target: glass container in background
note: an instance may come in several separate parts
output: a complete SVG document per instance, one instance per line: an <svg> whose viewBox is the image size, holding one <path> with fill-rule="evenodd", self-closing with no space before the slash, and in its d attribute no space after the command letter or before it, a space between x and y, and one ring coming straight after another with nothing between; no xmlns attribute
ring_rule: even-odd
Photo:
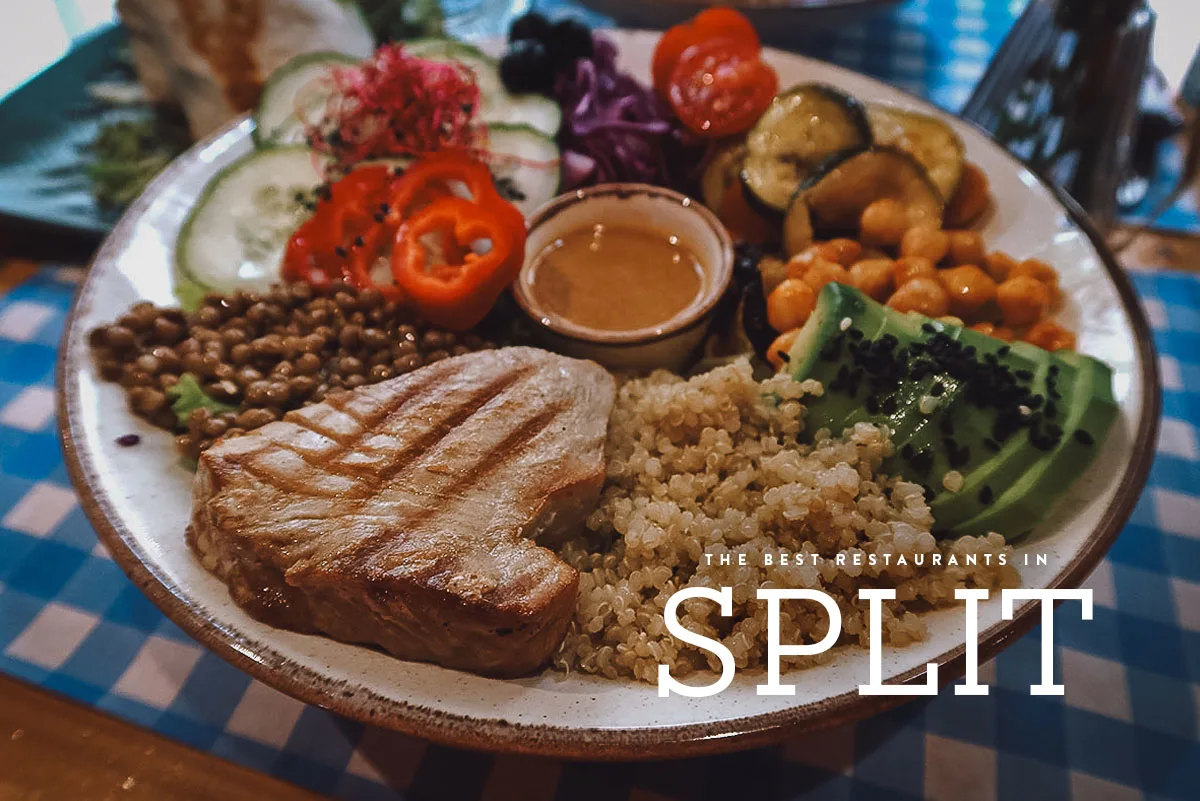
<svg viewBox="0 0 1200 801"><path fill-rule="evenodd" d="M1032 0L1003 43L961 115L982 126L1015 155L1072 195L1104 230L1116 221L1119 190L1130 175L1141 88L1147 73L1155 16L1143 0Z"/></svg>

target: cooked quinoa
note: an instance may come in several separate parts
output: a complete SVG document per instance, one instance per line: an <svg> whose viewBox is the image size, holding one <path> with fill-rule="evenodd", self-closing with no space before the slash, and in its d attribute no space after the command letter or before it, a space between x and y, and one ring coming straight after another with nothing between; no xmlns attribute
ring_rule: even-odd
<svg viewBox="0 0 1200 801"><path fill-rule="evenodd" d="M716 604L698 599L680 605L679 621L691 630L722 641L733 652L738 669L763 667L766 654L766 606L754 598L758 587L819 588L835 597L843 616L842 644L868 645L867 605L856 598L860 586L896 588L898 600L885 603L884 638L900 647L927 636L921 612L953 602L956 587L1000 588L1017 584L1016 568L998 563L1011 550L998 534L939 542L930 533L932 520L921 486L875 472L892 449L885 430L862 422L839 439L819 431L812 446L796 442L803 425L803 397L823 392L817 381L796 382L784 374L758 383L748 363L742 361L687 380L663 371L622 384L611 419L607 445L607 482L600 501L583 535L562 545L562 556L582 572L576 617L554 662L559 669L656 682L658 664L667 664L676 678L698 670L720 670L715 654L675 640L666 630L663 611L671 594L688 587L733 587L734 616L722 617ZM828 630L828 619L818 605L793 601L782 604L782 643L818 642ZM829 652L817 657L784 657L785 665L798 666L831 660ZM779 553L794 557L787 567L779 566ZM720 566L720 554L730 554L732 565ZM770 554L776 564L764 567L764 554ZM747 553L746 566L738 566L739 553ZM941 554L942 565L933 567L933 554ZM968 554L977 556L974 567L966 564ZM959 565L945 564L952 553ZM902 553L909 564L895 564Z"/></svg>

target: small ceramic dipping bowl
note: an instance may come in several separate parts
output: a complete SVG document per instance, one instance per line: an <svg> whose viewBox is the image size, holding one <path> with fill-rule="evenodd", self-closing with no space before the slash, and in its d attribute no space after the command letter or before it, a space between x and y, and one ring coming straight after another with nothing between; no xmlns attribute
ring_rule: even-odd
<svg viewBox="0 0 1200 801"><path fill-rule="evenodd" d="M547 202L529 218L525 263L513 290L518 303L531 320L536 335L545 347L567 355L593 360L613 370L645 371L661 368L678 371L703 342L717 304L731 281L733 266L733 245L725 228L713 214L699 202L672 190L644 184L627 183L600 185L563 194ZM573 232L590 229L599 223L612 228L652 229L672 234L692 251L700 267L700 287L694 299L676 314L654 326L630 330L606 330L579 325L543 307L534 288L538 260L556 241Z"/></svg>

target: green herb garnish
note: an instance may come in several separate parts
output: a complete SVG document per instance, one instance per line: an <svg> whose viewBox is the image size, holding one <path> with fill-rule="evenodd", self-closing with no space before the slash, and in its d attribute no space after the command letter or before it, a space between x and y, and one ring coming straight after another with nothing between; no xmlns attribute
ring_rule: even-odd
<svg viewBox="0 0 1200 801"><path fill-rule="evenodd" d="M140 194L153 177L187 146L187 134L180 124L149 115L142 117L118 120L102 126L95 140L86 147L88 161L85 167L96 200L103 206L118 208L126 206Z"/></svg>

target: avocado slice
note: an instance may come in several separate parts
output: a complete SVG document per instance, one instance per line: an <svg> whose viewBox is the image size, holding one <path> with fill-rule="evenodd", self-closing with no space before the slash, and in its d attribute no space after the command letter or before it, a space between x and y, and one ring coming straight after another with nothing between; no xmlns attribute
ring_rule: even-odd
<svg viewBox="0 0 1200 801"><path fill-rule="evenodd" d="M985 501L995 494L994 486L1007 487L1041 455L1030 443L1030 427L1018 427L1006 437L998 436L996 414L979 414L977 406L969 401L950 406L940 421L934 443L925 443L934 456L930 473L935 493L930 505L939 530L954 531L959 524L986 509ZM1022 405L1031 419L1037 420L1044 416L1046 384L1054 360L1048 353L1032 347L1004 349L1002 343L993 340L986 344L985 359L989 353L998 360L1003 351L1005 364L1012 372L1031 377L1028 382L1028 398ZM963 478L962 487L952 492L943 485L943 479L949 471L957 471ZM1073 384L1073 374L1064 380Z"/></svg>
<svg viewBox="0 0 1200 801"><path fill-rule="evenodd" d="M1011 540L1029 532L1047 511L1091 463L1119 412L1112 390L1112 371L1108 366L1090 357L1073 354L1071 360L1078 359L1077 374L1070 392L1056 384L1056 393L1062 396L1056 402L1063 412L1061 422L1053 424L1061 427L1062 434L1055 442L1043 441L1037 460L989 504L986 510L955 527L955 535L979 534L996 531ZM1067 370L1060 370L1057 376L1064 377Z"/></svg>
<svg viewBox="0 0 1200 801"><path fill-rule="evenodd" d="M811 438L821 428L829 429L833 436L839 436L848 425L853 425L851 418L863 404L868 391L860 382L853 381L853 366L848 358L848 350L857 342L874 339L880 335L889 317L887 309L851 287L836 283L829 283L821 290L816 307L795 341L789 353L789 369L797 380L812 378L823 383L826 392L819 398L808 398L804 432Z"/></svg>
<svg viewBox="0 0 1200 801"><path fill-rule="evenodd" d="M825 395L808 403L806 432L825 428L836 434L862 421L889 427L895 451L882 465L882 471L924 485L934 516L937 534L962 535L997 530L1012 537L1027 530L1091 459L1090 449L1103 439L1116 413L1109 368L1093 359L1068 352L1052 354L1026 343L1006 343L963 328L896 311L875 303L853 288L831 282L821 291L816 309L789 352L790 371L797 380L812 378L824 383ZM951 492L942 481L951 470L961 474L962 485ZM1086 433L1074 440L1074 431L1081 426Z"/></svg>
<svg viewBox="0 0 1200 801"><path fill-rule="evenodd" d="M930 505L939 531L952 531L958 534L968 533L961 527L966 521L987 510L998 494L997 489L1009 486L1045 455L1031 440L1032 427L1022 427L1003 441L994 436L995 419L961 410L951 418L946 434L962 449L970 448L967 459L959 464L950 464L944 458L936 461L933 470L939 481L948 469L957 469L964 478L962 487L954 493L942 487ZM1056 356L1026 343L1013 343L1005 352L1006 361L1012 370L1023 370L1031 374L1030 391L1032 398L1028 405L1030 419L1039 430L1041 425L1061 425L1066 412L1062 401L1049 398L1049 388L1052 384L1059 395L1073 395L1077 374L1076 368ZM949 450L944 448L938 453L944 456Z"/></svg>

